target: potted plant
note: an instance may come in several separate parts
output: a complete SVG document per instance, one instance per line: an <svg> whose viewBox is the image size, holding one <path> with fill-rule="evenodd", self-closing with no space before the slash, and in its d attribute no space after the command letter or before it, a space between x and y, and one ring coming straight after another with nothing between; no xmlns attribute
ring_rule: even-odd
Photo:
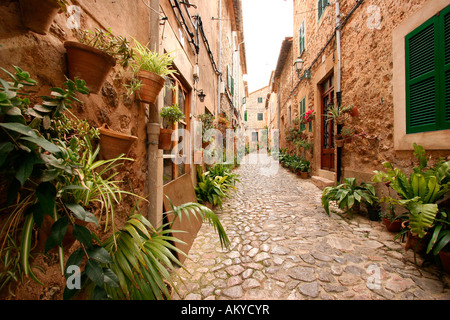
<svg viewBox="0 0 450 320"><path fill-rule="evenodd" d="M109 28L107 31L97 29L93 32L87 29L77 33L78 41L69 41L63 42L67 52L67 59L69 78L73 79L77 77L86 81L86 85L91 93L98 93L111 70L119 62L125 69L133 58L133 51L130 47L127 39L121 36L115 36Z"/></svg>
<svg viewBox="0 0 450 320"><path fill-rule="evenodd" d="M376 200L375 191L373 185L362 182L358 187L355 178L345 178L344 183L334 187L326 187L322 194L322 204L327 214L330 214L329 207L330 202L335 202L339 208L347 213L352 217L355 212L359 212L360 204L365 203L373 205Z"/></svg>
<svg viewBox="0 0 450 320"><path fill-rule="evenodd" d="M160 131L159 144L159 149L166 150L170 150L172 145L173 124L177 123L185 118L184 114L177 104L173 104L172 106L167 106L163 108L160 114L163 120L163 127Z"/></svg>
<svg viewBox="0 0 450 320"><path fill-rule="evenodd" d="M105 160L110 159L116 158L123 154L127 156L132 145L138 138L135 136L121 133L111 129L107 124L103 124L100 128L98 128L100 135L100 152L99 154L100 158Z"/></svg>
<svg viewBox="0 0 450 320"><path fill-rule="evenodd" d="M435 225L430 231L431 237L426 250L426 254L432 253L434 257L440 256L438 257L444 270L448 273L450 273L450 215L448 212L441 210L438 214Z"/></svg>
<svg viewBox="0 0 450 320"><path fill-rule="evenodd" d="M32 31L43 35L47 34L54 19L59 10L66 10L67 1L63 0L43 0L39 1L31 0L19 0L20 6L22 21L25 26Z"/></svg>
<svg viewBox="0 0 450 320"><path fill-rule="evenodd" d="M446 161L442 160L432 167L428 167L427 159L424 148L414 143L414 155L418 161L418 166L414 167L412 173L408 176L401 169L393 167L391 163L386 162L382 165L388 170L384 171L375 171L372 180L375 182L384 182L397 193L399 199L390 197L385 197L382 201L404 207L408 212L408 218L403 223L405 230L408 234L408 239L404 249L417 248L420 243L423 249L423 239L431 237L430 233L436 221L439 212L438 201L442 200L450 190L450 161Z"/></svg>
<svg viewBox="0 0 450 320"><path fill-rule="evenodd" d="M380 215L388 231L393 232L399 232L402 228L402 224L404 215L403 214L397 215L395 212L395 206L391 204L389 204L389 208L387 212L385 212Z"/></svg>
<svg viewBox="0 0 450 320"><path fill-rule="evenodd" d="M161 91L164 87L166 82L166 78L171 75L178 74L176 70L172 69L172 65L174 58L169 53L159 54L156 50L152 51L147 47L143 45L134 38L134 47L133 47L135 54L134 59L131 64L135 76L134 77L131 84L127 86L129 95L136 93L136 100L146 103L153 104L155 103Z"/></svg>
<svg viewBox="0 0 450 320"><path fill-rule="evenodd" d="M341 130L341 136L345 143L349 143L352 142L354 133L354 130L351 128L343 127Z"/></svg>

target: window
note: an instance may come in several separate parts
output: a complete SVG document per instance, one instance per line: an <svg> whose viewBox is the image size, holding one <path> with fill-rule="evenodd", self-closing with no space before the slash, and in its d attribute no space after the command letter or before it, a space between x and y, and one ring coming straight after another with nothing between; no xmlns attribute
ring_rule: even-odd
<svg viewBox="0 0 450 320"><path fill-rule="evenodd" d="M328 5L328 0L318 0L318 20L319 18L319 21L322 16L325 10Z"/></svg>
<svg viewBox="0 0 450 320"><path fill-rule="evenodd" d="M258 103L263 103L263 98L262 97L258 97Z"/></svg>
<svg viewBox="0 0 450 320"><path fill-rule="evenodd" d="M229 66L227 66L227 86L229 90L231 95L233 96L234 94L234 79L230 70Z"/></svg>
<svg viewBox="0 0 450 320"><path fill-rule="evenodd" d="M305 21L304 19L300 27L299 32L299 56L301 56L305 48Z"/></svg>
<svg viewBox="0 0 450 320"><path fill-rule="evenodd" d="M303 98L300 102L300 119L302 119L306 114L306 98ZM303 122L300 126L300 130L303 131L306 129L306 126Z"/></svg>
<svg viewBox="0 0 450 320"><path fill-rule="evenodd" d="M405 37L406 75L406 134L450 129L450 5L438 15L434 16Z"/></svg>
<svg viewBox="0 0 450 320"><path fill-rule="evenodd" d="M258 121L263 121L263 113L258 113L257 116Z"/></svg>
<svg viewBox="0 0 450 320"><path fill-rule="evenodd" d="M177 79L168 79L166 82L167 85L171 85L173 89L167 89L165 92L164 101L164 105L167 106L177 103L185 115L185 119L174 126L174 129L184 129L188 130L189 126L189 111L190 113L189 104L189 93L181 84ZM178 165L174 162L171 154L172 150L164 151L164 158L163 181L165 184L179 177L189 171L189 165L184 162ZM184 144L184 150L180 151L180 154L189 152L187 146L188 141L184 141L180 138L179 144Z"/></svg>
<svg viewBox="0 0 450 320"><path fill-rule="evenodd" d="M258 132L252 132L252 142L258 142Z"/></svg>

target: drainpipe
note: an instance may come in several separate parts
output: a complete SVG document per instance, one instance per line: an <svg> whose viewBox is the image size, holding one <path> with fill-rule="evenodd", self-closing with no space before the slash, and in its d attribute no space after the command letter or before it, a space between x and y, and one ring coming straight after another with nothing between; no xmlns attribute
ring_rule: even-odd
<svg viewBox="0 0 450 320"><path fill-rule="evenodd" d="M220 114L221 110L221 88L222 84L221 71L221 60L222 62L221 51L222 31L222 21L221 23L222 15L222 0L219 0L219 30L218 57L218 68L219 72L218 77L218 114Z"/></svg>
<svg viewBox="0 0 450 320"><path fill-rule="evenodd" d="M340 0L336 0L336 36L337 68L336 91L336 101L338 109L341 107L342 92L341 91L341 76L342 78L341 71L341 31L340 8ZM337 166L336 164L337 171L337 182L340 182L342 175L342 167L341 169L342 161L342 148L337 147ZM337 133L340 134L342 126L338 124L337 127Z"/></svg>
<svg viewBox="0 0 450 320"><path fill-rule="evenodd" d="M148 112L147 135L147 191L149 204L148 205L147 217L150 223L156 228L160 227L162 224L163 202L163 154L162 150L159 150L158 145L160 130L159 104L160 99L154 104L149 105ZM153 49L159 50L159 15L154 10L159 11L159 0L149 0L151 8L155 9L150 11L149 18L149 47ZM147 106L141 102L142 108Z"/></svg>

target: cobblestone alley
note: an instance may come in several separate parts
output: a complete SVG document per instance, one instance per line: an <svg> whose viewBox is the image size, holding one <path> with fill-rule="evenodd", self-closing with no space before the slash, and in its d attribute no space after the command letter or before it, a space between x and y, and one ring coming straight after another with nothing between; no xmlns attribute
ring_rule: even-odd
<svg viewBox="0 0 450 320"><path fill-rule="evenodd" d="M389 233L381 222L373 222L363 216L356 216L351 220L346 220L336 214L327 215L321 206L321 191L309 180L303 180L280 166L276 174L272 176L261 175L261 165L247 164L240 165L236 171L240 176L241 181L235 194L224 202L223 211L218 213L231 242L231 250L222 250L217 236L208 224L203 225L185 263L188 273L182 269L178 272L184 282L177 280L179 293L173 299L198 300L240 299L275 300L318 299L326 300L343 299L373 300L380 299L450 299L450 276L442 273L436 266L421 268L415 267L413 251L404 251L404 244L393 240L395 234Z"/></svg>

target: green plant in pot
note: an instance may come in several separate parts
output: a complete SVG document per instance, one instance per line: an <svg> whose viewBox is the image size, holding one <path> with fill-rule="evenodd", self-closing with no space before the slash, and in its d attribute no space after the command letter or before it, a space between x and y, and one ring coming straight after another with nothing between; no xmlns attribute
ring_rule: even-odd
<svg viewBox="0 0 450 320"><path fill-rule="evenodd" d="M77 32L78 41L69 41L63 42L67 52L67 60L69 77L73 79L77 77L86 81L86 85L91 93L98 93L102 87L108 75L117 62L125 69L133 59L134 53L128 40L122 36L117 36L112 33L111 28L105 31L96 28L95 31L85 30Z"/></svg>
<svg viewBox="0 0 450 320"><path fill-rule="evenodd" d="M440 210L436 217L434 226L430 230L431 237L429 241L427 246L426 253L428 254L432 253L436 260L440 260L440 262L444 270L448 273L450 273L450 216L448 212L448 207L444 210Z"/></svg>
<svg viewBox="0 0 450 320"><path fill-rule="evenodd" d="M23 24L30 30L39 34L46 35L50 28L52 22L59 11L66 11L67 1L65 0L43 0L39 1L29 0L20 0L19 3L20 3L21 15Z"/></svg>
<svg viewBox="0 0 450 320"><path fill-rule="evenodd" d="M163 128L161 128L160 132L159 145L159 149L166 150L171 150L172 142L172 135L174 131L173 129L173 125L183 120L185 116L183 112L177 104L173 104L172 106L168 106L164 107L160 113L160 115L163 121Z"/></svg>
<svg viewBox="0 0 450 320"><path fill-rule="evenodd" d="M364 182L359 185L358 186L355 178L345 178L344 183L334 187L326 187L322 194L322 204L327 214L331 214L329 208L330 202L335 202L337 206L351 217L352 217L354 213L358 213L360 209L360 203L366 203L372 206L377 200L375 193L374 186Z"/></svg>
<svg viewBox="0 0 450 320"><path fill-rule="evenodd" d="M130 96L136 93L136 99L144 103L155 104L159 94L165 86L167 78L178 73L171 67L175 58L171 56L171 53L160 54L156 50L152 51L148 47L143 45L134 38L134 45L133 49L135 54L131 66L134 72L134 77L130 85L127 86L128 95Z"/></svg>
<svg viewBox="0 0 450 320"><path fill-rule="evenodd" d="M406 249L415 248L415 253L423 250L417 250L420 246L424 251L425 247L422 241L425 237L430 237L429 231L434 225L439 209L438 204L450 190L450 161L442 160L432 167L428 167L427 159L424 148L414 143L414 154L419 164L413 168L413 172L409 176L400 169L393 167L391 163L386 162L382 165L387 169L384 171L375 171L372 180L379 183L384 183L397 193L397 197L384 197L381 201L404 207L408 212L408 218L404 223L408 227L403 231L408 233L408 239L406 245Z"/></svg>
<svg viewBox="0 0 450 320"><path fill-rule="evenodd" d="M388 211L387 209L386 211L381 213L380 216L382 219L388 231L393 232L397 232L401 231L402 227L402 223L406 218L405 214L402 213L398 214L396 213L396 209L394 205L389 203L388 207Z"/></svg>

